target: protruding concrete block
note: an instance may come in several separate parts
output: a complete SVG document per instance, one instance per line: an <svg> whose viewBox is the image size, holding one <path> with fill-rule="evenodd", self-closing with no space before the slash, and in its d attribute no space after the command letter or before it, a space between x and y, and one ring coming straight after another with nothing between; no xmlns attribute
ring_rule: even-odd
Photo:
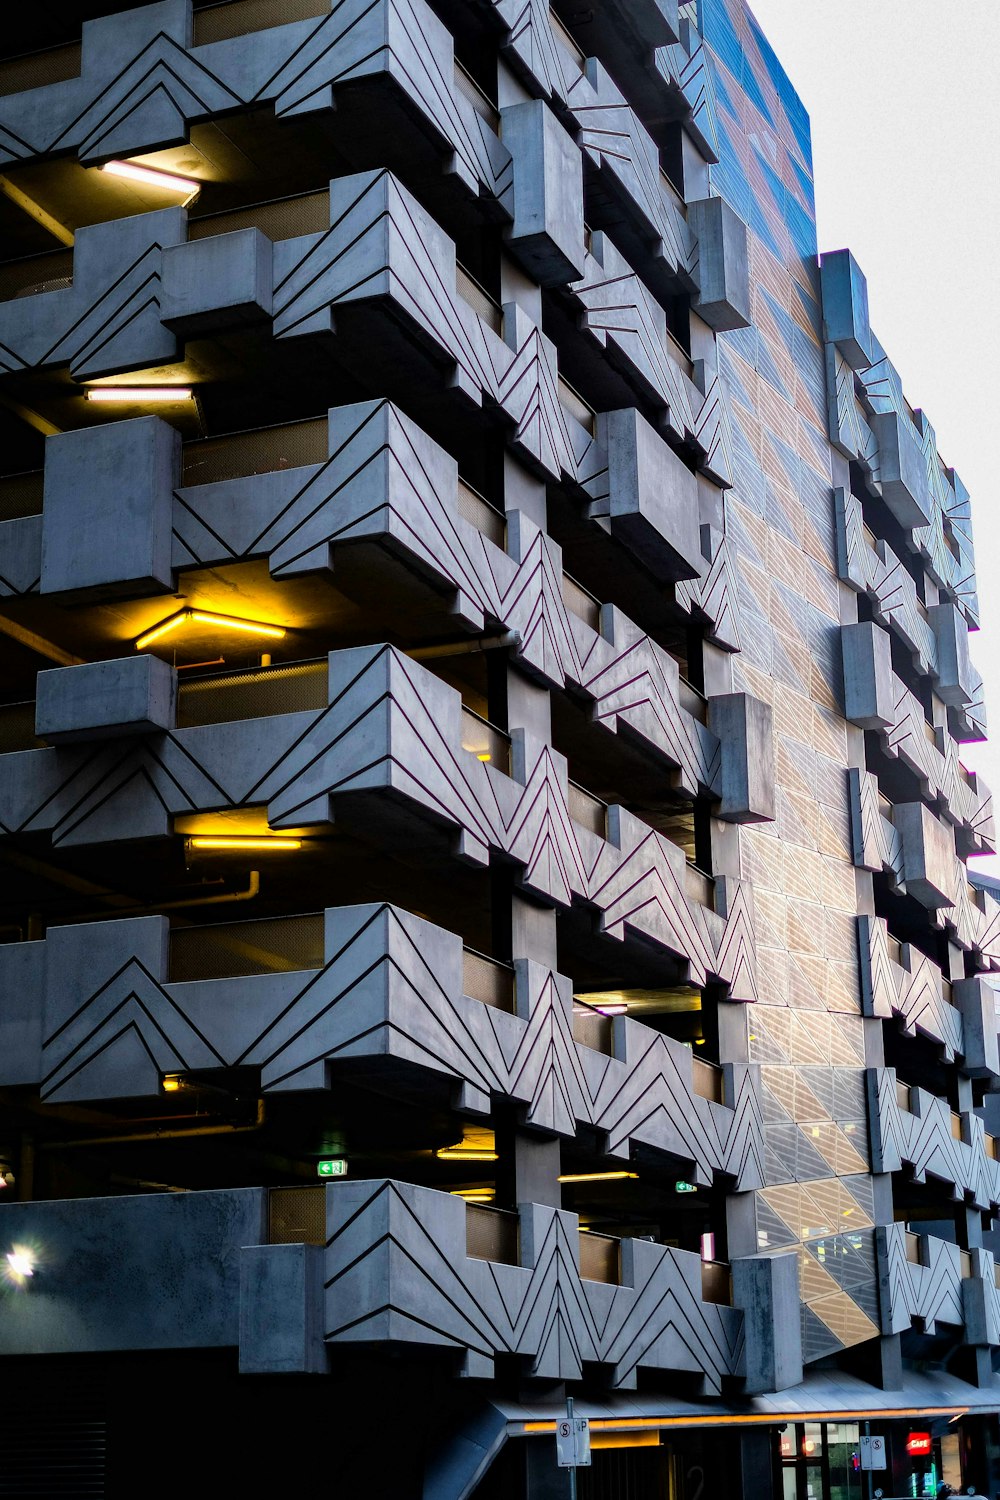
<svg viewBox="0 0 1000 1500"><path fill-rule="evenodd" d="M608 450L609 516L613 532L638 553L660 578L676 581L700 576L706 562L702 557L697 479L692 472L634 408L604 413L598 420L599 436Z"/></svg>
<svg viewBox="0 0 1000 1500"><path fill-rule="evenodd" d="M581 278L584 268L584 217L582 152L543 100L532 100L512 105L502 111L502 137L512 156L514 189L514 222L505 235L512 252L542 285L560 285Z"/></svg>
<svg viewBox="0 0 1000 1500"><path fill-rule="evenodd" d="M263 320L271 316L273 284L272 242L255 227L223 235L210 237L165 249L162 261L161 318L181 336L192 337Z"/></svg>
<svg viewBox="0 0 1000 1500"><path fill-rule="evenodd" d="M719 737L721 749L721 780L722 796L718 816L728 821L741 823L773 820L775 813L775 772L772 711L769 705L744 692L710 697L708 701L709 728Z"/></svg>
<svg viewBox="0 0 1000 1500"><path fill-rule="evenodd" d="M964 1070L976 1078L996 1078L1000 1073L1000 1048L998 1044L997 1020L995 1005L995 991L980 977L953 982L953 1001L962 1015L964 1043Z"/></svg>
<svg viewBox="0 0 1000 1500"><path fill-rule="evenodd" d="M875 413L871 425L878 447L879 478L886 503L900 524L907 529L922 528L930 523L931 503L928 485L926 462L914 428L908 418L894 411Z"/></svg>
<svg viewBox="0 0 1000 1500"><path fill-rule="evenodd" d="M934 909L954 906L955 857L954 838L949 828L922 802L894 804L893 820L901 839L903 875L907 893L929 908Z"/></svg>
<svg viewBox="0 0 1000 1500"><path fill-rule="evenodd" d="M167 663L149 654L52 669L37 674L36 735L53 743L71 742L151 734L174 727L177 675Z"/></svg>
<svg viewBox="0 0 1000 1500"><path fill-rule="evenodd" d="M240 1254L239 1368L241 1374L325 1373L327 1365L323 1333L323 1248L317 1245L295 1243L244 1246Z"/></svg>
<svg viewBox="0 0 1000 1500"><path fill-rule="evenodd" d="M934 631L937 649L937 692L945 703L958 707L968 704L975 697L976 675L970 659L968 627L964 616L952 602L944 602L927 608L927 617Z"/></svg>
<svg viewBox="0 0 1000 1500"><path fill-rule="evenodd" d="M872 337L870 325L867 281L854 257L847 249L823 255L821 266L821 282L824 319L827 341L837 344L842 355L855 370L863 370L871 365L873 357Z"/></svg>
<svg viewBox="0 0 1000 1500"><path fill-rule="evenodd" d="M41 593L71 593L98 588L107 593L138 594L173 588L171 561L172 490L179 478L181 434L157 417L147 416L59 434L46 440L44 479ZM87 483L81 486L80 475L87 475Z"/></svg>
<svg viewBox="0 0 1000 1500"><path fill-rule="evenodd" d="M718 331L733 330L749 326L752 321L747 226L720 196L689 203L687 220L699 241L699 291L691 304L705 322Z"/></svg>
<svg viewBox="0 0 1000 1500"><path fill-rule="evenodd" d="M797 1253L757 1256L733 1259L732 1266L734 1305L743 1311L745 1320L746 1374L745 1392L753 1394L779 1390L799 1384L803 1376L798 1265Z"/></svg>
<svg viewBox="0 0 1000 1500"><path fill-rule="evenodd" d="M895 697L891 659L891 643L889 634L871 621L843 626L841 630L845 695L845 716L862 729L887 729L895 722Z"/></svg>

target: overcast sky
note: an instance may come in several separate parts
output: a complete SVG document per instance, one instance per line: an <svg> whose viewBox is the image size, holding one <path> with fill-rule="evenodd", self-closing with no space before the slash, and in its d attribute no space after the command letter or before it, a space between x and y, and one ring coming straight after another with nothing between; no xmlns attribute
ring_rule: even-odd
<svg viewBox="0 0 1000 1500"><path fill-rule="evenodd" d="M911 405L923 408L936 431L942 459L958 471L971 494L983 627L972 639L973 658L985 678L987 708L995 743L963 747L962 760L985 776L1000 803L1000 512L996 458L1000 433L1000 379L997 356L1000 317L1000 0L751 0L751 7L811 116L820 251L850 247L868 278L872 326L899 372ZM1000 876L1000 859L975 860L972 869Z"/></svg>

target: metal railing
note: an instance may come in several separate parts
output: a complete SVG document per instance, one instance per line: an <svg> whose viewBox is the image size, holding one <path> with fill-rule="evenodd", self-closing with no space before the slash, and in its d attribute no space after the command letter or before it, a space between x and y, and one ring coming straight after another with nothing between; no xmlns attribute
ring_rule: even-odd
<svg viewBox="0 0 1000 1500"><path fill-rule="evenodd" d="M4 96L24 92L80 76L82 57L82 42L72 42L61 46L0 61L0 96Z"/></svg>
<svg viewBox="0 0 1000 1500"><path fill-rule="evenodd" d="M515 1213L469 1202L466 1206L466 1253L468 1257L515 1266L519 1264L519 1217Z"/></svg>
<svg viewBox="0 0 1000 1500"><path fill-rule="evenodd" d="M601 838L607 838L607 804L572 781L568 782L568 809L571 818L576 822Z"/></svg>
<svg viewBox="0 0 1000 1500"><path fill-rule="evenodd" d="M44 742L38 738L35 732L36 704L34 700L0 706L0 754L40 748L44 747Z"/></svg>
<svg viewBox="0 0 1000 1500"><path fill-rule="evenodd" d="M176 928L171 931L169 945L169 982L174 983L321 969L325 963L324 913L318 912L221 924Z"/></svg>
<svg viewBox="0 0 1000 1500"><path fill-rule="evenodd" d="M891 934L887 934L887 947L889 959L898 965L902 964L902 942Z"/></svg>
<svg viewBox="0 0 1000 1500"><path fill-rule="evenodd" d="M580 1229L579 1236L579 1258L581 1278L613 1285L621 1285L621 1242L617 1238Z"/></svg>
<svg viewBox="0 0 1000 1500"><path fill-rule="evenodd" d="M600 630L601 605L599 601L574 579L570 575L562 573L562 596L567 609L582 620L596 632Z"/></svg>
<svg viewBox="0 0 1000 1500"><path fill-rule="evenodd" d="M728 1263L703 1259L701 1263L702 1301L719 1305L732 1306L732 1283L731 1268Z"/></svg>
<svg viewBox="0 0 1000 1500"><path fill-rule="evenodd" d="M724 1104L724 1075L721 1067L704 1061L694 1056L692 1063L692 1084L694 1095L719 1104Z"/></svg>
<svg viewBox="0 0 1000 1500"><path fill-rule="evenodd" d="M247 228L257 228L273 242L326 231L329 227L329 188L309 193L266 201L189 220L188 239L192 241L224 234Z"/></svg>
<svg viewBox="0 0 1000 1500"><path fill-rule="evenodd" d="M456 290L462 298L495 333L502 336L503 326L503 316L501 307L479 282L459 263L456 266Z"/></svg>
<svg viewBox="0 0 1000 1500"><path fill-rule="evenodd" d="M182 486L192 486L325 462L328 456L328 419L324 416L299 422L241 432L185 444L182 453Z"/></svg>
<svg viewBox="0 0 1000 1500"><path fill-rule="evenodd" d="M461 718L461 748L481 762L491 764L506 774L510 775L510 739L503 731L470 709L463 706Z"/></svg>
<svg viewBox="0 0 1000 1500"><path fill-rule="evenodd" d="M194 11L194 46L200 46L272 28L298 20L317 18L329 13L329 0L222 0L222 3L210 5Z"/></svg>
<svg viewBox="0 0 1000 1500"><path fill-rule="evenodd" d="M1000 1142L998 1142L998 1138L988 1133L984 1134L984 1151L986 1156L994 1160L1000 1160Z"/></svg>
<svg viewBox="0 0 1000 1500"><path fill-rule="evenodd" d="M323 658L278 666L228 672L181 682L177 697L177 726L181 728L269 717L288 713L321 710L328 705L328 663Z"/></svg>
<svg viewBox="0 0 1000 1500"><path fill-rule="evenodd" d="M950 1129L952 1138L960 1142L964 1140L963 1129L963 1121L960 1114L953 1111L950 1114Z"/></svg>
<svg viewBox="0 0 1000 1500"><path fill-rule="evenodd" d="M270 1188L267 1194L268 1244L299 1243L321 1245L326 1244L325 1201L325 1189L323 1185Z"/></svg>
<svg viewBox="0 0 1000 1500"><path fill-rule="evenodd" d="M485 120L492 130L499 135L500 127L500 115L497 106L487 95L459 61L455 58L455 82L457 90L468 100L481 118Z"/></svg>
<svg viewBox="0 0 1000 1500"><path fill-rule="evenodd" d="M960 1249L959 1254L959 1258L960 1272L962 1279L970 1279L974 1274L972 1254L969 1251Z"/></svg>
<svg viewBox="0 0 1000 1500"><path fill-rule="evenodd" d="M578 421L591 436L596 436L596 412L572 386L560 376L557 382L557 387L559 399L564 408Z"/></svg>
<svg viewBox="0 0 1000 1500"><path fill-rule="evenodd" d="M511 1014L516 1013L516 976L512 966L497 961L466 947L463 951L463 993L470 998Z"/></svg>
<svg viewBox="0 0 1000 1500"><path fill-rule="evenodd" d="M897 1107L901 1110L908 1113L912 1113L912 1092L910 1086L898 1079L897 1078L895 1088Z"/></svg>
<svg viewBox="0 0 1000 1500"><path fill-rule="evenodd" d="M0 522L41 514L43 507L44 470L40 469L17 474L0 477Z"/></svg>
<svg viewBox="0 0 1000 1500"><path fill-rule="evenodd" d="M921 1238L919 1234L908 1231L905 1234L905 1244L906 1260L913 1265L923 1265Z"/></svg>
<svg viewBox="0 0 1000 1500"><path fill-rule="evenodd" d="M506 547L506 516L463 480L459 479L457 494L457 513L501 549Z"/></svg>

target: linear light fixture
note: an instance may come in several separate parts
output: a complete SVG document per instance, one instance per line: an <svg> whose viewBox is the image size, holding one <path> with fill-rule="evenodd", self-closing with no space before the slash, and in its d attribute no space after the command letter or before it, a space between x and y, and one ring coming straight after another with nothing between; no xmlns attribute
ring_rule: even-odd
<svg viewBox="0 0 1000 1500"><path fill-rule="evenodd" d="M196 179L188 178L128 160L114 160L102 164L100 169L110 175L143 183L148 186L157 187L165 191L178 192L185 196L185 206L193 200L200 192L202 184Z"/></svg>
<svg viewBox="0 0 1000 1500"><path fill-rule="evenodd" d="M282 627L257 621L232 617L194 608L185 608L164 620L135 639L135 647L140 650L173 631L191 622L201 623L254 635L280 639L286 635L286 630Z"/></svg>
<svg viewBox="0 0 1000 1500"><path fill-rule="evenodd" d="M560 1183L579 1183L636 1179L639 1174L623 1170L586 1173L562 1174L558 1179Z"/></svg>
<svg viewBox="0 0 1000 1500"><path fill-rule="evenodd" d="M302 839L276 835L272 836L204 835L193 836L186 841L186 847L193 850L243 850L266 851L296 850L302 847Z"/></svg>
<svg viewBox="0 0 1000 1500"><path fill-rule="evenodd" d="M107 385L87 387L84 392L85 400L92 402L143 404L174 403L193 400L193 391L191 387L178 385L145 386Z"/></svg>
<svg viewBox="0 0 1000 1500"><path fill-rule="evenodd" d="M493 1162L498 1160L498 1153L481 1147L468 1147L457 1145L449 1147L438 1148L435 1152L436 1159L448 1161L477 1162Z"/></svg>

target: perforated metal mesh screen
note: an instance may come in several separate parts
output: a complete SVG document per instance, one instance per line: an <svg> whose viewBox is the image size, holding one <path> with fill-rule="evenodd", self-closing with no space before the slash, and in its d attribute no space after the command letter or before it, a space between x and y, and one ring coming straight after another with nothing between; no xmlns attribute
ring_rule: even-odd
<svg viewBox="0 0 1000 1500"><path fill-rule="evenodd" d="M194 45L198 46L271 28L299 20L322 16L330 12L329 0L273 0L227 0L227 3L210 5L194 12Z"/></svg>
<svg viewBox="0 0 1000 1500"><path fill-rule="evenodd" d="M325 1213L325 1189L323 1185L270 1189L268 1196L268 1222L269 1242L273 1244L287 1243L326 1244Z"/></svg>
<svg viewBox="0 0 1000 1500"><path fill-rule="evenodd" d="M14 261L0 266L0 301L13 299L19 296L31 294L41 290L52 290L72 284L73 252L69 248Z"/></svg>
<svg viewBox="0 0 1000 1500"><path fill-rule="evenodd" d="M328 458L327 439L327 418L323 417L300 422L185 444L182 465L182 484L190 486L323 462Z"/></svg>
<svg viewBox="0 0 1000 1500"><path fill-rule="evenodd" d="M0 706L0 753L5 753L41 747L42 743L35 734L35 701Z"/></svg>
<svg viewBox="0 0 1000 1500"><path fill-rule="evenodd" d="M169 973L171 983L313 969L322 967L324 960L323 913L314 913L272 919L176 929L171 932Z"/></svg>
<svg viewBox="0 0 1000 1500"><path fill-rule="evenodd" d="M41 514L43 502L43 470L38 470L0 478L0 520L8 520L25 516Z"/></svg>
<svg viewBox="0 0 1000 1500"><path fill-rule="evenodd" d="M318 710L327 705L327 664L324 659L274 668L266 668L214 678L201 679L181 684L178 692L177 721L179 727L230 722L294 712Z"/></svg>
<svg viewBox="0 0 1000 1500"><path fill-rule="evenodd" d="M513 1013L515 1008L515 972L506 965L501 965L471 950L465 950L463 957L463 990L468 997L504 1010Z"/></svg>
<svg viewBox="0 0 1000 1500"><path fill-rule="evenodd" d="M329 189L321 191L249 206L193 220L189 224L189 239L194 240L232 232L244 228L257 228L273 242L313 233L320 233L329 228Z"/></svg>
<svg viewBox="0 0 1000 1500"><path fill-rule="evenodd" d="M80 76L82 52L82 43L75 42L44 51L0 62L0 95L7 95L30 90L48 84Z"/></svg>

